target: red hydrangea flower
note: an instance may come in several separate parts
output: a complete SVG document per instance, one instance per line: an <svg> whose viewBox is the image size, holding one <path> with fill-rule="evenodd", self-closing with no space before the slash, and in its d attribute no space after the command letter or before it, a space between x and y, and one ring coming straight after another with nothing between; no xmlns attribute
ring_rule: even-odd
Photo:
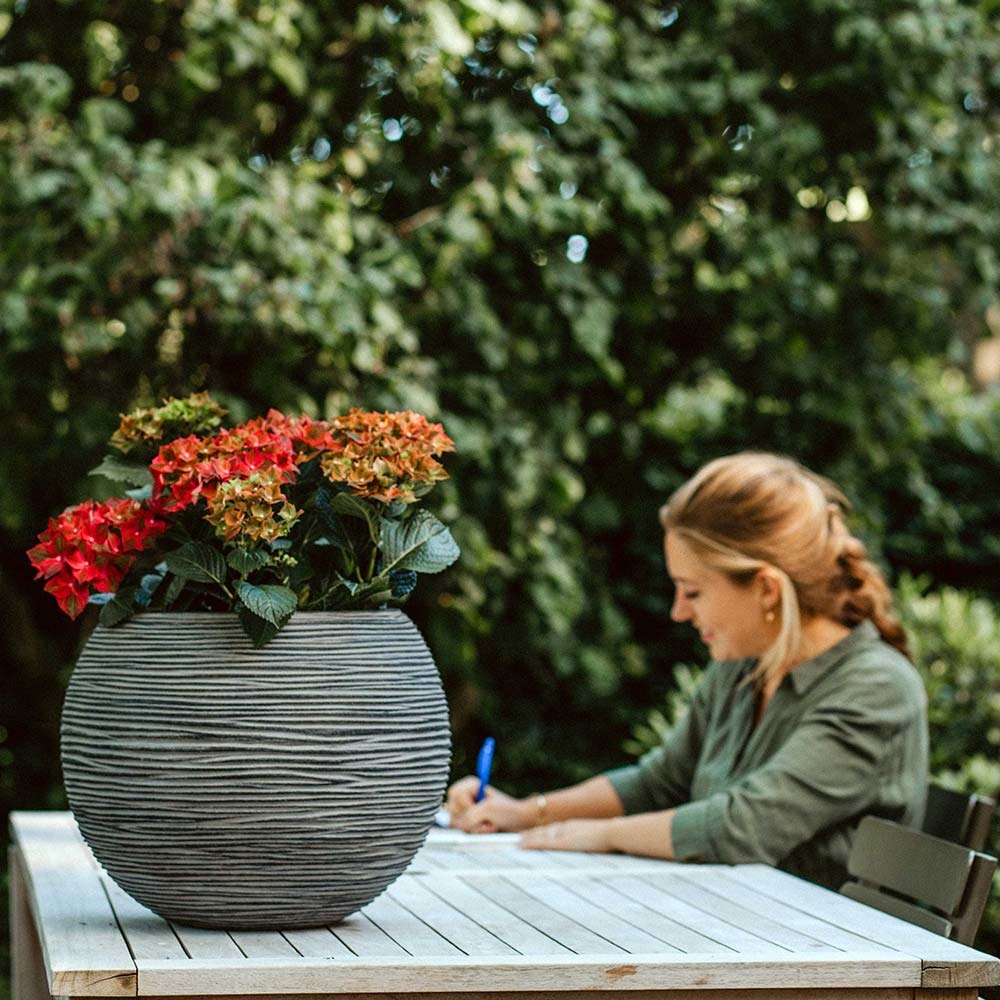
<svg viewBox="0 0 1000 1000"><path fill-rule="evenodd" d="M49 521L47 528L39 536L39 543L28 551L28 557L37 570L36 577L46 579L45 590L55 597L61 609L74 619L81 613L92 592L114 592L148 540L161 534L168 526L139 502L131 499L112 499L101 503L89 500L70 508Z"/></svg>
<svg viewBox="0 0 1000 1000"><path fill-rule="evenodd" d="M202 500L211 501L219 485L233 479L244 479L261 470L276 470L283 482L294 482L297 469L296 445L294 437L270 417L255 419L207 438L194 436L178 439L162 446L150 464L153 480L153 499L164 513L179 511Z"/></svg>

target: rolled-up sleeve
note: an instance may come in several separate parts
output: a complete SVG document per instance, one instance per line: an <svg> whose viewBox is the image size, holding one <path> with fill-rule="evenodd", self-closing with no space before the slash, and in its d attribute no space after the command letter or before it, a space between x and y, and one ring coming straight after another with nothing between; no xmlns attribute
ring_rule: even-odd
<svg viewBox="0 0 1000 1000"><path fill-rule="evenodd" d="M672 823L673 848L677 859L727 863L762 862L776 864L820 831L869 810L876 801L912 800L912 776L906 760L925 759L924 696L917 680L875 669L861 683L855 678L829 692L822 701L808 709L790 737L768 761L734 781L728 788L677 808Z"/></svg>

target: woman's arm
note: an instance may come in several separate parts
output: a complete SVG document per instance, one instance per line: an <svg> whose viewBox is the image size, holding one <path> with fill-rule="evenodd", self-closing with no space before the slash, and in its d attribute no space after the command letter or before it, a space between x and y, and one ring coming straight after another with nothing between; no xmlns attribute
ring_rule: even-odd
<svg viewBox="0 0 1000 1000"><path fill-rule="evenodd" d="M530 830L521 837L521 846L533 849L564 850L600 852L618 852L651 857L670 859L674 857L671 836L671 826L674 813L673 809L606 819L577 819L554 823Z"/></svg>
<svg viewBox="0 0 1000 1000"><path fill-rule="evenodd" d="M448 806L453 827L470 832L519 831L560 820L573 818L604 819L623 816L623 806L610 781L602 775L570 787L521 799L514 798L491 786L487 788L484 799L476 804L474 800L478 787L478 779L470 776L458 782L449 789Z"/></svg>

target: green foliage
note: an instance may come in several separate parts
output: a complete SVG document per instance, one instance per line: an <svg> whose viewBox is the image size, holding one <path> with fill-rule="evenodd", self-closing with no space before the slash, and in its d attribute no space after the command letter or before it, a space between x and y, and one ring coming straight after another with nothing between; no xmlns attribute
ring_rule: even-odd
<svg viewBox="0 0 1000 1000"><path fill-rule="evenodd" d="M996 759L1000 743L1000 676L996 667L1000 662L1000 610L994 602L949 587L928 591L928 581L904 577L899 584L899 599L914 656L923 676L928 695L931 736L931 770L936 775L960 768L965 761L978 757ZM1000 794L1000 775L999 771L996 777L979 790L991 795Z"/></svg>

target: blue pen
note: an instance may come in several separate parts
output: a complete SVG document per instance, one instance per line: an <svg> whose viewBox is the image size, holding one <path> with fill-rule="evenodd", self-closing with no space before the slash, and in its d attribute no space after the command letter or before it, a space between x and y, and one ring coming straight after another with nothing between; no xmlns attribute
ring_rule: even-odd
<svg viewBox="0 0 1000 1000"><path fill-rule="evenodd" d="M478 754L476 766L476 773L480 783L475 801L479 802L483 800L489 780L495 745L495 739L487 736Z"/></svg>

